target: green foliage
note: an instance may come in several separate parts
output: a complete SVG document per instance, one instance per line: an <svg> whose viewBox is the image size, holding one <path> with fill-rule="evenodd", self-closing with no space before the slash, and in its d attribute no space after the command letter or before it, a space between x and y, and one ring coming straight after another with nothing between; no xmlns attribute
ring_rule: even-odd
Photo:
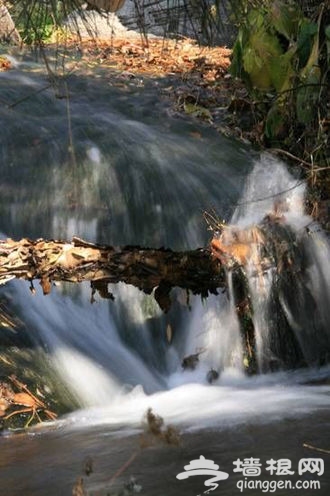
<svg viewBox="0 0 330 496"><path fill-rule="evenodd" d="M260 26L258 30L251 34L249 38L249 42L243 54L243 63L245 72L249 74L251 84L256 87L267 90L273 86L273 78L272 61L278 59L282 53L281 47L279 41L273 36L267 32L264 26Z"/></svg>
<svg viewBox="0 0 330 496"><path fill-rule="evenodd" d="M265 123L265 130L264 130L266 138L278 137L282 137L284 133L284 129L286 120L285 116L284 107L277 104L272 105L268 112L267 117Z"/></svg>
<svg viewBox="0 0 330 496"><path fill-rule="evenodd" d="M55 29L59 27L64 19L71 11L80 6L82 2L78 0L68 0L64 1L52 0L12 0L10 3L10 12L13 18L24 43L29 44L36 44L48 41Z"/></svg>
<svg viewBox="0 0 330 496"><path fill-rule="evenodd" d="M296 51L294 46L286 52L275 57L269 61L271 80L273 86L278 93L289 90L292 86L292 83L295 79L295 72L293 64L294 64Z"/></svg>
<svg viewBox="0 0 330 496"><path fill-rule="evenodd" d="M299 64L299 68L304 67L307 63L313 45L313 41L318 31L318 28L316 23L311 22L304 18L301 22L300 28L298 32L297 39L297 51Z"/></svg>
<svg viewBox="0 0 330 496"><path fill-rule="evenodd" d="M23 0L23 1L12 2L11 14L15 20L15 23L24 43L31 44L43 41L47 41L51 35L54 24L54 18L49 8L51 6L46 3L42 4L41 2L30 2L30 5ZM56 10L58 7L56 4Z"/></svg>
<svg viewBox="0 0 330 496"><path fill-rule="evenodd" d="M285 134L285 127L299 126L305 128L313 125L319 116L322 94L326 91L324 82L329 72L330 36L330 26L321 22L326 12L321 3L314 19L305 17L299 8L297 2L280 0L235 0L235 12L239 30L238 36L234 46L231 72L245 81L254 97L261 96L265 100L269 97L264 129L266 139L271 142L275 141Z"/></svg>

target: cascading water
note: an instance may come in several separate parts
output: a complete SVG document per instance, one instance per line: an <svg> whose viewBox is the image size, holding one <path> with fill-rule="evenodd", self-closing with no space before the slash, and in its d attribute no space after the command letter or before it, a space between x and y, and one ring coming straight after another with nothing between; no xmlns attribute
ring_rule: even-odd
<svg viewBox="0 0 330 496"><path fill-rule="evenodd" d="M247 383L243 371L243 353L240 330L234 301L231 271L228 275L228 293L210 297L203 304L198 297L192 298L190 311L185 307L181 294L177 293L176 309L171 316L164 317L151 296L143 296L137 290L120 285L112 288L118 300L114 303L99 301L93 306L89 305L90 291L86 286L76 297L65 296L58 287L47 299L40 292L26 304L29 292L23 283L15 283L14 296L16 305L24 310L25 321L31 329L35 329L52 356L54 368L82 406L109 406L100 416L94 412L83 415L89 419L114 422L137 421L151 403L168 417L174 416L179 421L207 419L217 414L225 393L227 409L232 413L230 402L230 387L255 387L257 396L262 386L264 394L279 379L267 378L263 384L256 378ZM251 199L250 182L255 186L260 198L282 194L289 206L285 214L287 223L298 233L311 224L311 220L295 207L302 203L303 187L290 177L283 165L264 157L258 162L247 180L247 186L240 203L248 206L249 213L236 211L233 218L234 225L246 228L251 223L258 223L274 208L270 197L263 206ZM271 267L261 278L255 266L248 266L247 274L253 307L257 350L260 368L271 360L281 360L281 356L274 357L271 349L269 304L275 269ZM319 305L317 334L312 333L312 343L308 334L309 319L304 328L294 323L300 318L285 300L286 295L280 295L280 303L308 363L310 357L316 359L321 352L328 349L329 336L323 321L327 310ZM328 245L320 232L305 235L309 251L313 256L313 264L309 267L306 284L312 297L317 299L319 287L323 288L322 298L327 299L327 274L318 270L327 256ZM198 355L198 365L184 371L181 365L183 357ZM211 369L220 373L220 377L211 387L207 385L207 374ZM277 182L269 183L269 167L276 168ZM172 326L173 341L169 344L165 338L167 325ZM297 408L301 408L300 396L294 395L294 402ZM203 397L207 407L203 409L200 403ZM247 404L240 404L246 416ZM319 397L316 404L321 405L324 401ZM261 406L254 397L256 408ZM257 209L250 208L252 203Z"/></svg>
<svg viewBox="0 0 330 496"><path fill-rule="evenodd" d="M274 208L274 201L286 203L285 222L297 237L312 222L303 212L304 185L291 177L283 165L265 156L255 164L245 182L244 191L239 200L237 186L243 183L245 151L236 151L235 163L224 161L227 143L220 148L204 137L207 156L195 139L189 138L189 124L184 124L185 137L176 138L170 129L181 124L170 119L167 133L150 122L152 115L139 122L129 117L131 105L136 105L135 88L130 101L119 92L108 110L102 103L107 94L102 85L93 85L88 78L68 80L75 92L69 102L54 99L50 90L40 91L43 82L30 75L14 75L21 91L32 94L39 114L31 127L31 108L25 108L25 98L16 111L4 111L7 133L17 122L18 112L23 133L24 154L16 142L12 148L9 139L3 148L4 182L12 189L12 163L19 169L23 184L17 188L17 174L14 195L4 206L3 224L11 234L69 238L75 234L95 241L122 244L132 243L183 249L205 244L208 238L201 211L213 207L228 218L230 210L238 203L230 222L242 229L261 222ZM204 303L194 297L189 311L182 295L177 291L173 308L168 316L162 316L153 299L127 287L114 288L116 304L99 303L93 307L88 305L88 290L71 297L58 293L46 299L40 296L33 298L26 309L26 288L20 283L15 284L15 302L22 308L29 326L38 330L39 339L50 349L56 367L83 406L109 403L139 384L147 394L189 383L205 383L208 371L213 370L225 377L229 370L242 375L243 357L240 328L235 306L232 275L228 273L228 294L209 298ZM326 328L329 293L329 275L322 267L329 254L327 242L318 232L303 241L310 260L304 285L318 304L316 330L310 330L309 309L292 305L285 293L278 295L283 315L295 334L306 363L316 364L322 343L329 350L329 335ZM252 303L258 362L261 370L272 360L281 361L282 356L274 356L270 326L270 310L275 266L271 266L261 277L257 277L254 263L245 267ZM76 148L66 153L62 146L69 124L73 134L70 139ZM198 366L182 371L181 362L186 356L195 356ZM10 105L20 98L12 90L8 95ZM41 211L47 211L47 220L37 224ZM2 77L8 91L11 72ZM25 162L29 155L34 165L34 170ZM146 112L141 109L144 103L139 100L141 118ZM87 113L92 104L93 116ZM42 181L42 187L38 186L38 175ZM169 329L171 333L170 344L167 335ZM26 206L22 213L22 200Z"/></svg>
<svg viewBox="0 0 330 496"><path fill-rule="evenodd" d="M7 72L2 78L9 106L23 98L19 106L19 125L23 130L19 144L13 138L17 124L17 113L11 109L3 109L2 115L6 125L3 141L3 180L6 186L2 200L4 205L3 230L13 236L39 236L69 239L73 234L99 242L161 246L182 249L205 245L208 237L202 221L202 211L216 204L227 215L232 207L228 197L237 198L247 170L245 149L237 150L236 164L230 164L224 156L230 148L228 141L217 144L210 138L213 133L201 133L200 138L207 149L207 157L193 134L194 126L168 117L166 108L158 108L144 101L134 84L129 94L116 90L112 94L111 107L107 108L108 88L85 77L69 81L76 94L67 102L54 99L52 92L43 88L42 78L31 75L31 66L27 65L27 75L20 73L14 75L17 92L11 91L13 74ZM30 320L32 328L37 328L50 348L59 355L59 339L62 346L90 356L97 366L111 364L110 369L123 382L142 384L146 391L152 391L166 384L165 374L175 369L185 353L183 340L188 339L181 321L190 319L188 310L178 301L176 306L180 308L174 317L164 318L151 298L141 296L129 288L114 289L118 300L110 312L107 306L102 310L103 319L91 308L68 308L65 319L61 302L47 301L44 313L40 313L39 301L31 303L35 313ZM83 394L89 382L81 372L76 373L80 377L79 396L85 396L83 403L94 403ZM174 342L171 350L164 338L168 326L173 326ZM148 379L142 380L133 359L137 355ZM91 384L89 390L93 397L104 397L100 392L101 380L97 386ZM73 129L74 157L69 149L68 127ZM119 334L123 353L121 361L115 346ZM153 124L160 114L166 118L164 127ZM37 118L31 119L31 102L38 110ZM138 120L130 115L133 107L141 114ZM131 364L125 373L119 361ZM124 349L126 345L133 350L128 358ZM13 172L13 163L20 172L18 178ZM70 364L70 385L75 382ZM84 318L72 318L77 313L84 314ZM91 330L85 335L87 320ZM22 95L34 95L26 101ZM71 121L67 121L69 104ZM152 96L156 89L151 88L149 92ZM218 165L219 160L223 161L222 169ZM90 298L84 295L85 305ZM78 325L68 323L74 319ZM172 127L180 137L175 136Z"/></svg>
<svg viewBox="0 0 330 496"><path fill-rule="evenodd" d="M280 367L284 365L289 353L289 348L295 348L303 364L317 365L328 360L330 345L330 338L327 322L327 301L330 301L329 270L326 261L329 257L329 242L319 227L304 211L305 184L290 175L284 165L269 157L265 157L256 166L247 179L244 192L232 219L234 229L243 231L257 225L263 225L266 238L259 242L265 253L256 252L246 266L246 273L252 304L258 363L260 370L267 369L271 363ZM269 267L262 271L262 256L270 258ZM299 365L299 357L293 356L291 361L287 360L287 365ZM267 241L267 230L271 232L271 242ZM283 351L283 346L288 348L287 352Z"/></svg>

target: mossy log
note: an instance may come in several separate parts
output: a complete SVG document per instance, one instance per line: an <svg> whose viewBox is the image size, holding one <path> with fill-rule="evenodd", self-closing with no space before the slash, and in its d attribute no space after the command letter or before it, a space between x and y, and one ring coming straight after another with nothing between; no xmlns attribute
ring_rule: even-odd
<svg viewBox="0 0 330 496"><path fill-rule="evenodd" d="M223 288L226 284L225 272L220 262L213 257L209 248L198 249L190 251L176 252L169 249L153 249L136 246L115 247L92 244L75 237L70 243L61 241L39 239L34 241L25 238L18 241L9 239L0 241L0 285L14 278L32 281L39 278L44 294L48 294L51 290L53 281L64 281L75 282L90 281L94 291L98 291L102 297L113 298L107 288L107 284L122 282L133 285L149 295L155 288L155 297L161 308L166 312L170 307L169 293L173 287L180 287L204 297L211 293L216 294L218 288Z"/></svg>

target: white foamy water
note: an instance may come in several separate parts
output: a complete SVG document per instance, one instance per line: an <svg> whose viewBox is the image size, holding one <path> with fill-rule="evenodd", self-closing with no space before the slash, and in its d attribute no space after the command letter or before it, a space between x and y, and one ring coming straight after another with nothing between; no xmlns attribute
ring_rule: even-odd
<svg viewBox="0 0 330 496"><path fill-rule="evenodd" d="M150 395L146 395L141 387L137 387L130 393L118 396L109 404L105 403L103 407L99 407L84 409L69 415L61 424L69 427L108 424L117 427L125 425L139 427L147 409L151 408L155 412L163 417L167 422L191 430L213 427L224 428L242 423L269 423L282 419L296 418L315 411L328 410L330 387L317 385L303 385L303 381L319 380L323 377L329 377L330 369L325 367L323 370L314 370L304 374L275 374L271 377L247 378L233 370L227 371L216 386L211 386L193 381L203 381L202 375L193 374L188 383Z"/></svg>

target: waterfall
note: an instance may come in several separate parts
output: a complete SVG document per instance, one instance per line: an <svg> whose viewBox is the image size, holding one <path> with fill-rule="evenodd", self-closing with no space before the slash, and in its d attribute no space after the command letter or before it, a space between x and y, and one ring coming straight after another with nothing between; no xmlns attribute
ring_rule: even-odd
<svg viewBox="0 0 330 496"><path fill-rule="evenodd" d="M27 290L22 282L15 283L15 304L24 309L25 320L35 331L52 356L54 368L82 406L93 406L109 404L126 405L127 397L137 399L135 388L144 396L195 384L207 387L219 386L230 377L244 378L243 351L240 328L235 305L232 271L228 271L228 292L207 298L203 303L198 296L192 298L188 307L183 294L178 290L173 293L174 307L168 316L164 316L151 296L143 295L137 290L121 284L113 288L116 298L115 302L98 301L94 306L89 305L90 289L84 285L78 295L68 295L66 285L56 288L51 296L45 298L40 291L27 303ZM303 205L304 185L290 176L284 165L264 156L255 166L247 179L246 186L228 229L239 226L243 229L260 222L273 208L274 196L286 205L284 225L289 226L308 256L306 272L291 283L295 285L294 299L281 285L275 306L273 292L276 276L275 266L260 274L253 263L247 265L246 274L252 303L258 365L260 371L269 369L269 364L277 363L276 371L286 364L286 353L282 347L295 345L308 365L318 365L329 348L329 333L326 325L327 303L329 299L329 276L326 261L329 254L328 242L317 226L312 227L312 219L304 214ZM210 369L218 373L212 386L207 386ZM317 302L316 308L301 308L307 299ZM184 359L193 356L197 359L188 367L182 367ZM170 340L167 335L169 325L173 334ZM284 332L293 334L290 339L285 337Z"/></svg>
<svg viewBox="0 0 330 496"><path fill-rule="evenodd" d="M285 366L318 365L326 362L329 356L330 344L330 335L327 323L327 306L330 300L330 276L328 260L330 253L328 240L318 224L304 212L305 183L291 176L284 165L269 156L265 155L248 176L242 197L232 218L229 229L244 233L255 226L262 225L265 218L264 228L266 239L261 243L264 253L257 252L252 255L246 266L246 276L252 304L258 367L261 371ZM262 257L268 257L270 266L261 271Z"/></svg>
<svg viewBox="0 0 330 496"><path fill-rule="evenodd" d="M110 289L115 295L115 302L99 301L90 305L90 288L86 285L59 284L47 298L41 294L40 287L32 297L28 285L20 281L10 283L0 291L12 304L36 345L45 348L51 360L51 366L82 408L108 407L106 418L118 422L131 419L138 421L148 406L154 406L160 414L186 419L226 415L230 418L265 408L296 410L304 405L304 394L297 387L292 394L278 388L273 402L261 405L261 397L277 384L287 380L280 370L301 365L319 365L326 361L330 349L327 323L329 303L329 246L327 238L303 211L305 184L289 174L284 164L265 155L257 159L254 153L203 127L196 142L195 124L169 117L166 108L149 103L160 100L152 86L142 98L137 85L122 95L121 90L103 84L102 78L68 77L68 85L75 90L70 106L76 164L70 162L67 131L67 102L55 98L51 90L38 91L46 85L39 73L31 74L30 65L25 74L8 73L1 75L0 82L12 102L23 100L19 108L19 121L14 109L2 108L0 116L3 191L0 200L3 236L70 239L72 235L107 244L137 244L153 247L165 246L176 250L191 249L207 244L211 238L203 219L203 211L213 209L227 221L227 233L247 232L279 208L284 217L270 236L293 240L292 265L289 279L280 278L275 253L268 250L269 266L261 272L258 267L259 249L244 268L252 306L256 353L259 371L278 370L277 374L247 379L244 373L244 345L237 310L235 273L229 269L227 290L202 301L179 290L172 291L173 304L169 314L163 315L152 295L144 295L134 288L120 284ZM322 405L326 401L315 392L315 404ZM30 93L35 96L27 103L23 97ZM301 380L293 374L293 388Z"/></svg>

